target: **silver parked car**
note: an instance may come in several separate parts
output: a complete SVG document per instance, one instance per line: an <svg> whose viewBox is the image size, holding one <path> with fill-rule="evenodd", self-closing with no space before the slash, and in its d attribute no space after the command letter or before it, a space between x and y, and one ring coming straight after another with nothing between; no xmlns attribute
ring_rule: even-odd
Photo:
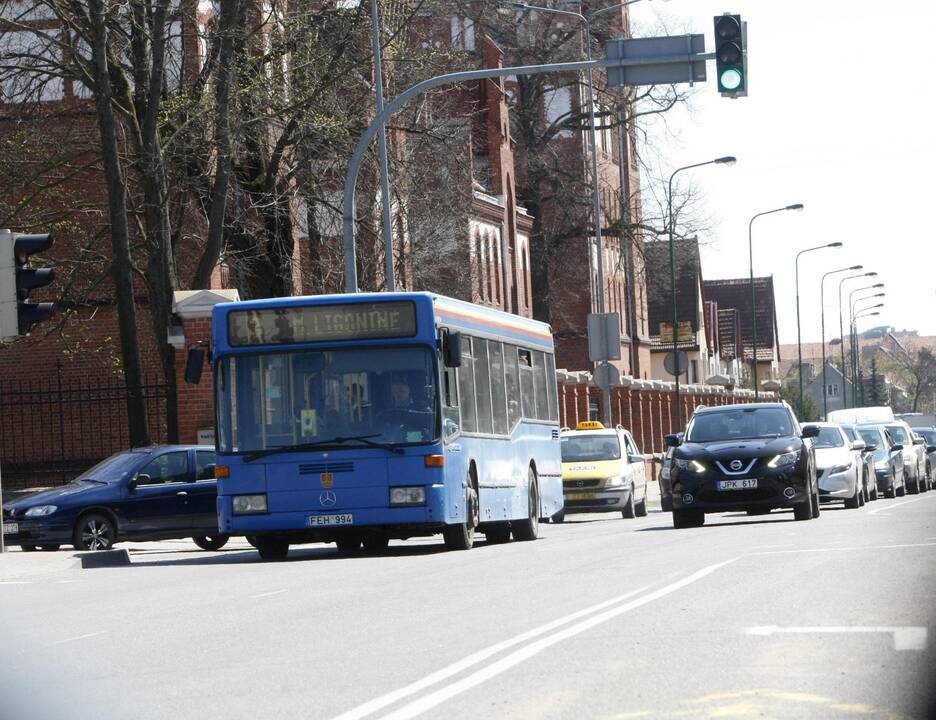
<svg viewBox="0 0 936 720"><path fill-rule="evenodd" d="M821 502L841 501L847 509L858 508L864 504L863 478L864 469L863 460L859 451L852 444L841 427L834 423L811 423L820 430L813 441L818 478L819 498Z"/></svg>
<svg viewBox="0 0 936 720"><path fill-rule="evenodd" d="M904 476L904 468L902 452L902 446L897 444L881 424L859 425L858 429L868 448L872 448L875 469L876 485L875 495L879 492L887 498L904 495L906 487Z"/></svg>
<svg viewBox="0 0 936 720"><path fill-rule="evenodd" d="M876 486L874 460L873 452L860 434L856 425L841 425L842 429L849 440L856 457L856 461L862 465L862 482L864 501L876 500L878 496Z"/></svg>
<svg viewBox="0 0 936 720"><path fill-rule="evenodd" d="M926 452L926 465L925 470L926 482L922 488L924 492L929 489L936 489L936 427L912 427L913 432L924 439Z"/></svg>
<svg viewBox="0 0 936 720"><path fill-rule="evenodd" d="M897 443L902 445L902 452L907 493L914 494L919 493L925 476L926 455L923 438L915 438L912 431L906 422L898 420L884 425L886 430Z"/></svg>

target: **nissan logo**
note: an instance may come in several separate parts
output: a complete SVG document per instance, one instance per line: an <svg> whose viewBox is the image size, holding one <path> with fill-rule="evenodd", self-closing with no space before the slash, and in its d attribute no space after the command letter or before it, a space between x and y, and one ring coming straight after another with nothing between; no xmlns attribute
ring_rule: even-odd
<svg viewBox="0 0 936 720"><path fill-rule="evenodd" d="M741 469L743 466L743 461L736 459L731 461L730 466L731 469L736 471Z"/></svg>
<svg viewBox="0 0 936 720"><path fill-rule="evenodd" d="M336 494L330 490L326 490L320 494L319 499L321 505L326 507L330 507L335 505L337 501Z"/></svg>

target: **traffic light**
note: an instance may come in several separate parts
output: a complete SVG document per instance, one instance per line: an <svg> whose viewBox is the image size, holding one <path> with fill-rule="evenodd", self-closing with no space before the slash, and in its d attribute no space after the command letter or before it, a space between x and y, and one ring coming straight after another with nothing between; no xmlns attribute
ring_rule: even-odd
<svg viewBox="0 0 936 720"><path fill-rule="evenodd" d="M54 304L50 302L31 303L26 301L31 290L49 285L54 278L54 270L50 268L32 268L27 266L31 255L49 249L53 243L52 234L22 234L0 229L0 335L4 338L28 334L32 325L48 317L54 311Z"/></svg>
<svg viewBox="0 0 936 720"><path fill-rule="evenodd" d="M715 52L718 90L724 97L747 97L746 52L746 23L742 22L740 15L726 14L714 17L715 39Z"/></svg>

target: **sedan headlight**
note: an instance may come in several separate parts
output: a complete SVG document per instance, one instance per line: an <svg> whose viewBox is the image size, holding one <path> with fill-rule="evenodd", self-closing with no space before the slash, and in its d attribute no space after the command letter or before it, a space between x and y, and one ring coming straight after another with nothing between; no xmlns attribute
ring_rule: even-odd
<svg viewBox="0 0 936 720"><path fill-rule="evenodd" d="M828 474L832 475L848 471L852 466L851 462L847 464L844 464L833 466L828 469Z"/></svg>
<svg viewBox="0 0 936 720"><path fill-rule="evenodd" d="M676 459L675 462L677 469L685 471L691 471L700 474L705 472L706 468L702 463L694 459L690 460L680 459Z"/></svg>
<svg viewBox="0 0 936 720"><path fill-rule="evenodd" d="M799 451L791 451L777 455L768 462L768 467L775 468L785 467L796 463L799 455Z"/></svg>
<svg viewBox="0 0 936 720"><path fill-rule="evenodd" d="M42 517L50 515L57 510L57 506L51 505L42 505L40 506L35 506L30 508L25 511L24 516L29 517Z"/></svg>
<svg viewBox="0 0 936 720"><path fill-rule="evenodd" d="M238 515L268 513L267 497L266 494L255 494L253 495L240 495L232 497L232 506L233 514Z"/></svg>
<svg viewBox="0 0 936 720"><path fill-rule="evenodd" d="M390 506L414 506L425 505L426 501L426 490L424 486L400 486L390 488Z"/></svg>

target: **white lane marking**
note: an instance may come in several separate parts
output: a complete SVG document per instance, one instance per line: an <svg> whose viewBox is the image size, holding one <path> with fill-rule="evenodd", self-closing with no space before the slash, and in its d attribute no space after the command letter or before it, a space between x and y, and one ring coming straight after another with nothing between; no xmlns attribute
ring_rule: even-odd
<svg viewBox="0 0 936 720"><path fill-rule="evenodd" d="M563 625L628 599L646 590L646 586L565 616L506 640L480 650L409 685L373 699L336 717L335 720L357 720L372 714L404 698L414 694L473 666L502 651L555 629Z"/></svg>
<svg viewBox="0 0 936 720"><path fill-rule="evenodd" d="M98 631L78 636L57 641L52 643L52 645L58 645L66 643L73 642L101 635L107 631Z"/></svg>
<svg viewBox="0 0 936 720"><path fill-rule="evenodd" d="M781 550L755 552L749 554L750 556L763 555L796 554L794 553L814 553L841 552L857 550L874 550L935 547L936 543L925 543L900 544L869 546L858 546L823 548L812 548Z"/></svg>
<svg viewBox="0 0 936 720"><path fill-rule="evenodd" d="M32 581L0 581L0 585L25 585L32 584Z"/></svg>
<svg viewBox="0 0 936 720"><path fill-rule="evenodd" d="M657 600L709 575L739 559L733 558L724 562L708 566L683 579L589 618L549 636L540 639L516 650L503 658L427 695L412 702L385 716L383 720L402 720L415 717L426 712L457 695L509 670L555 644L580 634L592 628L630 611Z"/></svg>
<svg viewBox="0 0 936 720"><path fill-rule="evenodd" d="M768 636L779 633L808 634L880 633L893 634L895 650L899 651L912 650L926 650L928 628L924 626L843 626L791 627L765 626L747 627L744 633L751 635Z"/></svg>
<svg viewBox="0 0 936 720"><path fill-rule="evenodd" d="M273 596L288 592L286 589L281 589L277 590L263 593L250 596L251 599L258 599Z"/></svg>
<svg viewBox="0 0 936 720"><path fill-rule="evenodd" d="M927 496L919 497L895 503L887 504L869 511L866 514L871 515L881 512L887 511L908 504L924 500L931 499L936 496L925 495Z"/></svg>
<svg viewBox="0 0 936 720"><path fill-rule="evenodd" d="M754 546L749 549L753 550L765 550L769 549L790 548L796 546L793 544L778 544L774 545L768 545Z"/></svg>
<svg viewBox="0 0 936 720"><path fill-rule="evenodd" d="M64 580L58 580L54 582L57 584L66 584L78 582L78 580L62 579Z"/></svg>

